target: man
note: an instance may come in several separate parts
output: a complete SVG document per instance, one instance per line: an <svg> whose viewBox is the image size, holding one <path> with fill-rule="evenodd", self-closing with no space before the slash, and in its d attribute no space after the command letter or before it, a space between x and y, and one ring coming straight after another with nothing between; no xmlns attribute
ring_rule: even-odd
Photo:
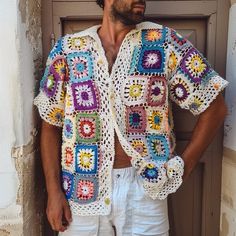
<svg viewBox="0 0 236 236"><path fill-rule="evenodd" d="M182 182L182 177L187 178L196 165L199 159L221 125L226 114L226 107L221 92L227 84L210 66L197 50L186 40L173 30L150 22L143 22L146 1L138 0L100 0L96 2L104 9L102 25L93 27L79 33L67 35L59 40L51 51L40 87L40 92L35 102L43 119L41 135L41 151L48 195L47 216L53 229L61 232L60 235L75 236L93 235L108 236L115 234L119 236L144 235L167 236L169 230L166 198L168 194L176 191ZM169 98L182 108L190 110L195 115L199 115L191 140L180 157L174 154L173 123Z"/></svg>

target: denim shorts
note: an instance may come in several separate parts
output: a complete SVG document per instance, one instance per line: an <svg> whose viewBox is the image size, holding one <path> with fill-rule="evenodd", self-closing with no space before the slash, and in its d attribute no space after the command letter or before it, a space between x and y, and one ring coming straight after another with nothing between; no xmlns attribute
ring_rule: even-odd
<svg viewBox="0 0 236 236"><path fill-rule="evenodd" d="M140 178L136 173L133 167L127 167L129 168L113 169L113 186L112 209L110 214L105 216L83 216L73 215L73 220L68 228L65 232L59 234L59 236L168 236L169 226L167 204L167 200L154 200L147 196L141 184Z"/></svg>

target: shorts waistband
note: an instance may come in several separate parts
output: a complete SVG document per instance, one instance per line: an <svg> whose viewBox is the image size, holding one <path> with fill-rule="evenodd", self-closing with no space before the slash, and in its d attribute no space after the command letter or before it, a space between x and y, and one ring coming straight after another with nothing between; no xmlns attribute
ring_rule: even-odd
<svg viewBox="0 0 236 236"><path fill-rule="evenodd" d="M124 167L126 168L113 169L112 174L113 180L130 180L132 181L134 179L136 172L134 167Z"/></svg>

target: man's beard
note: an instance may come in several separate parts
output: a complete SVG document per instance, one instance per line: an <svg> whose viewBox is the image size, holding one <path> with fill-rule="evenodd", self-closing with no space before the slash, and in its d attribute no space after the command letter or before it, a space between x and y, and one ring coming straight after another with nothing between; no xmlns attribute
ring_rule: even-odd
<svg viewBox="0 0 236 236"><path fill-rule="evenodd" d="M122 0L116 0L113 4L111 10L111 15L114 21L119 21L125 25L134 25L139 23L143 21L144 17L144 11L133 12L133 7L137 4L144 4L145 6L145 1L143 0L138 0L134 2L129 6L127 4L123 3L122 2L121 4Z"/></svg>

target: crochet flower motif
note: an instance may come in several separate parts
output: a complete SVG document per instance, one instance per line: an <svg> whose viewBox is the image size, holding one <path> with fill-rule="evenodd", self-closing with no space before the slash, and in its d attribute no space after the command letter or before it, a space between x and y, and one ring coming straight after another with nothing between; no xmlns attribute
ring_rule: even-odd
<svg viewBox="0 0 236 236"><path fill-rule="evenodd" d="M94 85L93 85L92 81L86 81L84 82L76 83L72 84L72 90L74 101L74 106L76 110L81 110L79 111L88 110L94 110L98 108L98 106L96 94Z"/></svg>
<svg viewBox="0 0 236 236"><path fill-rule="evenodd" d="M154 165L150 163L149 164L148 163L142 172L141 171L141 176L145 179L146 179L150 182L156 182L156 181L158 178L158 168Z"/></svg>
<svg viewBox="0 0 236 236"><path fill-rule="evenodd" d="M159 130L160 130L162 125L163 119L163 112L154 110L153 111L152 110L148 116L148 121L150 128L150 129Z"/></svg>
<svg viewBox="0 0 236 236"><path fill-rule="evenodd" d="M138 69L138 71L142 73L159 72L163 72L164 64L164 53L163 48L157 46L153 47L146 47L144 46L142 51L141 52L139 60Z"/></svg>
<svg viewBox="0 0 236 236"><path fill-rule="evenodd" d="M127 129L128 133L131 132L144 132L146 127L146 116L145 111L143 107L127 107Z"/></svg>
<svg viewBox="0 0 236 236"><path fill-rule="evenodd" d="M152 159L155 161L167 161L169 156L169 145L167 140L165 136L161 135L154 134L152 135L148 135L147 139L149 150L151 154Z"/></svg>
<svg viewBox="0 0 236 236"><path fill-rule="evenodd" d="M73 135L73 124L71 120L69 119L65 119L64 124L64 134L66 138L71 139Z"/></svg>
<svg viewBox="0 0 236 236"><path fill-rule="evenodd" d="M92 58L89 52L73 52L75 53L70 53L68 56L68 63L70 66L70 77L72 82L75 82L84 81L92 79L93 73L93 63Z"/></svg>
<svg viewBox="0 0 236 236"><path fill-rule="evenodd" d="M52 64L50 68L51 73L55 76L57 80L66 81L68 81L69 75L68 67L67 63L65 59L61 57L56 58L55 60Z"/></svg>
<svg viewBox="0 0 236 236"><path fill-rule="evenodd" d="M86 180L81 180L78 182L77 191L77 198L83 200L88 200L92 198L94 193L94 183L90 181Z"/></svg>
<svg viewBox="0 0 236 236"><path fill-rule="evenodd" d="M156 43L160 44L163 43L163 42L165 38L166 32L165 28L161 28L163 29L155 29L143 30L142 33L142 42L147 45L151 45Z"/></svg>
<svg viewBox="0 0 236 236"><path fill-rule="evenodd" d="M97 173L97 162L98 158L97 147L96 145L77 145L76 150L76 170L78 173L85 174L93 174Z"/></svg>
<svg viewBox="0 0 236 236"><path fill-rule="evenodd" d="M193 83L199 83L201 82L203 77L206 75L209 70L209 67L205 59L199 54L197 50L193 48L188 52L184 58L183 62L181 64L181 69L183 70L185 74L187 74L190 79Z"/></svg>
<svg viewBox="0 0 236 236"><path fill-rule="evenodd" d="M73 179L73 175L67 172L64 172L63 170L62 175L62 185L67 199L70 199L72 193L74 181Z"/></svg>
<svg viewBox="0 0 236 236"><path fill-rule="evenodd" d="M98 140L99 136L99 122L96 114L79 114L77 120L78 139L78 142L94 142Z"/></svg>
<svg viewBox="0 0 236 236"><path fill-rule="evenodd" d="M63 110L59 108L52 108L48 115L49 120L53 123L61 123L64 118L64 110Z"/></svg>
<svg viewBox="0 0 236 236"><path fill-rule="evenodd" d="M73 50L80 50L85 48L86 44L86 42L84 38L79 37L75 36L76 37L69 37L67 41L67 43L68 49Z"/></svg>
<svg viewBox="0 0 236 236"><path fill-rule="evenodd" d="M147 100L149 105L154 106L158 106L164 104L166 100L166 79L163 77L152 77L150 80L148 90L148 95Z"/></svg>
<svg viewBox="0 0 236 236"><path fill-rule="evenodd" d="M148 151L145 139L144 137L137 136L139 137L131 136L129 139L131 145L142 157L146 157L148 155Z"/></svg>
<svg viewBox="0 0 236 236"><path fill-rule="evenodd" d="M124 101L126 105L136 105L147 102L146 101L146 97L147 83L148 79L147 77L139 76L131 76L127 78L126 79L123 88L122 94L123 96Z"/></svg>
<svg viewBox="0 0 236 236"><path fill-rule="evenodd" d="M74 199L77 202L81 204L91 203L92 202L96 200L98 191L98 187L97 180L94 178L84 177L76 176L75 184Z"/></svg>
<svg viewBox="0 0 236 236"><path fill-rule="evenodd" d="M64 155L65 159L64 163L67 167L71 167L73 164L74 159L73 150L71 147L67 147L66 146Z"/></svg>

